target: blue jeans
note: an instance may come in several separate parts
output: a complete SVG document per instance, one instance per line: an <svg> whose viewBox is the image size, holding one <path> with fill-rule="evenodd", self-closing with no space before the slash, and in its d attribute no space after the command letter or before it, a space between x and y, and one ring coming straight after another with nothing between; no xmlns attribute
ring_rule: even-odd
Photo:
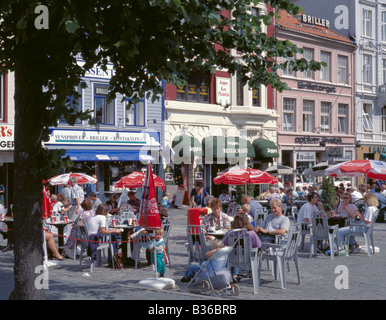
<svg viewBox="0 0 386 320"><path fill-rule="evenodd" d="M190 265L186 271L185 270L184 276L186 279L190 279L194 277L194 276L201 268L201 266L199 265L194 264Z"/></svg>
<svg viewBox="0 0 386 320"><path fill-rule="evenodd" d="M350 231L350 227L343 227L338 229L338 244L340 247L342 243L344 238ZM350 237L350 238L349 242L351 246L354 246L356 242L355 239L355 237Z"/></svg>

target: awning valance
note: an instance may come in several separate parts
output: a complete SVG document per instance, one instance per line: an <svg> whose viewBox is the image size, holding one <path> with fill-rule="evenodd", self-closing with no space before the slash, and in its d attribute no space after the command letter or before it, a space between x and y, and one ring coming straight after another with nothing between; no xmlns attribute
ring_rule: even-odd
<svg viewBox="0 0 386 320"><path fill-rule="evenodd" d="M88 150L73 149L67 150L65 156L70 156L71 161L145 161L143 162L154 160L149 154L141 152L140 150Z"/></svg>
<svg viewBox="0 0 386 320"><path fill-rule="evenodd" d="M279 157L279 154L277 145L272 141L266 139L258 138L260 139L255 139L252 144L253 144L254 150L257 158L275 158Z"/></svg>
<svg viewBox="0 0 386 320"><path fill-rule="evenodd" d="M184 135L179 135L174 138L172 142L172 148L174 152L174 163L179 164L182 162L187 163L191 163L195 156L202 157L204 156L202 144L195 138L190 136Z"/></svg>
<svg viewBox="0 0 386 320"><path fill-rule="evenodd" d="M252 144L247 140L243 138L237 137L228 137L214 136L210 136L203 139L203 147L205 151L205 161L208 163L213 160L220 161L227 161L230 163L235 163L241 158L254 157L255 153Z"/></svg>

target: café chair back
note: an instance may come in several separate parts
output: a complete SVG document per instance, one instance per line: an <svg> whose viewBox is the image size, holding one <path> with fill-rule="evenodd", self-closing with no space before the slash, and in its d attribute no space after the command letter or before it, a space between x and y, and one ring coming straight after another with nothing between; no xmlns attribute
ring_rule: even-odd
<svg viewBox="0 0 386 320"><path fill-rule="evenodd" d="M262 263L265 259L269 262L273 262L273 269L275 280L277 279L277 270L279 270L279 277L280 275L282 289L286 289L285 270L285 264L287 264L288 271L289 273L289 262L293 261L295 265L298 280L298 284L300 284L300 274L298 264L298 249L301 233L301 223L293 223L288 232L288 236L285 238L280 240L278 244L264 243L262 244L258 270L259 276L260 278Z"/></svg>
<svg viewBox="0 0 386 320"><path fill-rule="evenodd" d="M80 267L82 264L83 256L84 252L88 253L89 246L90 242L90 238L85 221L82 219L78 219L77 228L77 238L79 242L80 246ZM111 235L107 235L102 238L97 249L97 260L92 260L91 267L91 272L94 272L96 265L100 267L102 258L101 256L102 252L106 249L110 250L111 258L114 254L113 246L111 242ZM77 243L74 243L74 248L77 248ZM114 262L112 258L113 267L114 269ZM74 255L76 255L76 250L74 250Z"/></svg>
<svg viewBox="0 0 386 320"><path fill-rule="evenodd" d="M140 261L140 258L141 248L145 248L145 250L146 250L150 242L152 236L153 238L153 232L149 232L151 233L144 234L140 234L134 241L133 251L133 255L135 262L135 269L137 269L137 267Z"/></svg>
<svg viewBox="0 0 386 320"><path fill-rule="evenodd" d="M252 273L253 290L254 294L258 293L259 280L258 265L258 248L251 248L250 243L250 238L247 229L232 229L227 236L228 246L234 249L229 253L228 258L228 267L235 267L250 270Z"/></svg>
<svg viewBox="0 0 386 320"><path fill-rule="evenodd" d="M228 205L227 214L228 216L233 217L235 216L237 209L236 205L235 203L231 203Z"/></svg>
<svg viewBox="0 0 386 320"><path fill-rule="evenodd" d="M321 216L318 214L313 214L311 218L312 223L311 228L311 237L310 241L311 245L310 252L310 259L312 254L316 255L317 249L316 250L318 241L323 242L324 241L328 241L330 249L331 260L334 260L335 252L334 242L336 245L336 249L339 256L338 230L339 226L338 225L330 226L328 225L328 221L326 216Z"/></svg>
<svg viewBox="0 0 386 320"><path fill-rule="evenodd" d="M347 243L349 243L349 241L352 236L359 237L363 237L365 240L365 244L367 248L368 255L370 258L371 254L371 251L375 254L375 247L374 243L373 234L374 225L376 221L379 214L379 210L377 210L374 214L370 224L366 224L362 222L352 221L350 223L350 231L347 235ZM370 248L370 244L371 242L372 250Z"/></svg>
<svg viewBox="0 0 386 320"><path fill-rule="evenodd" d="M360 213L364 214L366 207L366 203L364 199L359 199L353 203L355 204L353 205L357 205L356 206L360 212Z"/></svg>
<svg viewBox="0 0 386 320"><path fill-rule="evenodd" d="M164 230L163 237L165 245L166 253L168 259L168 263L170 267L171 266L171 262L170 258L169 249L168 243L171 229L173 223L173 219L169 217L166 217L162 222L161 226L163 229Z"/></svg>
<svg viewBox="0 0 386 320"><path fill-rule="evenodd" d="M205 236L201 229L200 225L188 225L187 229L188 251L188 264L196 263L201 264L202 262L207 260L206 254L211 248L206 243Z"/></svg>
<svg viewBox="0 0 386 320"><path fill-rule="evenodd" d="M257 208L255 212L255 220L254 218L255 226L257 227L261 226L263 222L267 216L267 212L262 208Z"/></svg>

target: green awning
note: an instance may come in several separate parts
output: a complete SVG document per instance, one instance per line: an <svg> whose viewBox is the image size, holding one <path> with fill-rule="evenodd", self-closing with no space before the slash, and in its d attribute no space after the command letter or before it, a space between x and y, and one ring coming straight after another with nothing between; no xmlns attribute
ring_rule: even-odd
<svg viewBox="0 0 386 320"><path fill-rule="evenodd" d="M174 164L181 164L182 162L187 163L192 163L195 156L203 157L203 148L201 143L196 138L185 135L181 135L175 137L172 142L172 148L174 152Z"/></svg>
<svg viewBox="0 0 386 320"><path fill-rule="evenodd" d="M265 139L259 138L261 139L255 139L252 144L253 144L254 149L256 156L256 158L278 158L279 156L278 148L276 144L272 141Z"/></svg>
<svg viewBox="0 0 386 320"><path fill-rule="evenodd" d="M380 159L378 160L385 161L386 161L386 154L385 153L381 153L380 155Z"/></svg>
<svg viewBox="0 0 386 320"><path fill-rule="evenodd" d="M211 161L222 162L236 163L242 158L253 157L255 156L255 152L251 142L243 138L237 137L228 137L214 136L204 137L202 144L205 151L205 162L210 163Z"/></svg>

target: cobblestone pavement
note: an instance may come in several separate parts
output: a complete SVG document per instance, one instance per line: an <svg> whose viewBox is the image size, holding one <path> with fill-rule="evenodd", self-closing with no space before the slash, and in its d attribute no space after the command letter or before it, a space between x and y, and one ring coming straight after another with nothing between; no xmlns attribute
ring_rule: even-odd
<svg viewBox="0 0 386 320"><path fill-rule="evenodd" d="M173 218L173 225L169 241L169 245L171 257L171 266L167 267L166 276L175 280L176 288L166 290L146 289L138 285L139 280L153 277L153 271L151 266L147 266L144 254L141 254L141 263L138 269L128 268L121 270L112 270L105 266L97 267L93 273L90 272L89 262L84 262L81 268L78 261L67 259L60 264L60 268L50 269L48 287L46 294L48 300L198 300L202 299L207 300L229 299L240 300L335 300L345 299L354 300L363 300L386 299L386 274L385 270L386 234L386 223L376 223L374 231L374 241L380 252L370 257L362 252L345 257L337 257L332 261L328 255L319 254L311 259L308 258L308 238L303 252L299 252L299 267L301 275L301 285L297 284L296 271L290 263L290 272L286 272L287 289L281 289L280 280L275 280L265 264L261 276L261 282L258 294L253 294L251 278L243 278L239 284L241 291L238 297L227 295L221 298L212 297L207 294L182 293L179 288L181 284L178 280L182 277L187 265L186 233L187 207L182 209L174 209L169 211L169 215ZM8 299L13 287L13 252L0 252L0 300ZM340 283L341 271L342 266L348 270L348 289L337 289L335 283Z"/></svg>

